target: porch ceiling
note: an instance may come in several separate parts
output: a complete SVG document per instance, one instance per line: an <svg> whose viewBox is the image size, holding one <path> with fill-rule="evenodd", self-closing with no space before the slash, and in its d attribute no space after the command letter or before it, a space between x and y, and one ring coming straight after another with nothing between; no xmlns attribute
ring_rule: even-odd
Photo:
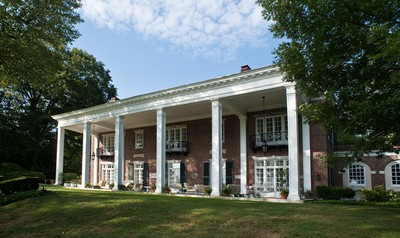
<svg viewBox="0 0 400 238"><path fill-rule="evenodd" d="M262 97L265 96L265 105L266 109L286 107L286 92L284 87L267 90L222 98L221 100L223 108L223 115L229 115L249 112L262 110ZM172 107L165 108L167 123L172 123L207 118L211 118L211 101L203 101L196 103L188 104ZM137 128L156 125L156 110L151 110L128 115L125 116L125 129ZM91 122L95 126L91 128L97 133L114 132L115 123L115 119L111 117L104 120ZM66 129L78 132L83 132L83 124L77 124L77 125L66 127Z"/></svg>

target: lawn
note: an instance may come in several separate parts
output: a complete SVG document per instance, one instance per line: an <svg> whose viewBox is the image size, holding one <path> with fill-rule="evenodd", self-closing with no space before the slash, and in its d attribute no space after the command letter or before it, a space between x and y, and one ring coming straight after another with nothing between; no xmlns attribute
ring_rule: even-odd
<svg viewBox="0 0 400 238"><path fill-rule="evenodd" d="M400 227L397 223L400 219L400 208L394 207L364 206L314 203L294 204L275 203L260 201L229 200L216 198L196 198L123 192L89 191L61 189L52 188L53 194L46 196L31 198L0 207L0 237L156 237L400 237Z"/></svg>

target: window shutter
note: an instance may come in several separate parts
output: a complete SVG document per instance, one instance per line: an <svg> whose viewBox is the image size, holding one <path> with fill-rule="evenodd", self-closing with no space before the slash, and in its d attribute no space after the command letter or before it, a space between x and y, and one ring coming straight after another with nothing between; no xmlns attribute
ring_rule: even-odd
<svg viewBox="0 0 400 238"><path fill-rule="evenodd" d="M233 161L226 161L226 184L233 184L233 176L234 178L233 172L234 174L233 165Z"/></svg>
<svg viewBox="0 0 400 238"><path fill-rule="evenodd" d="M147 162L146 161L143 165L143 186L149 186L149 163Z"/></svg>
<svg viewBox="0 0 400 238"><path fill-rule="evenodd" d="M182 185L183 187L183 183L187 182L186 181L186 165L185 163L181 163L180 168L180 182Z"/></svg>
<svg viewBox="0 0 400 238"><path fill-rule="evenodd" d="M206 185L210 185L210 163L207 161L203 163L203 184Z"/></svg>

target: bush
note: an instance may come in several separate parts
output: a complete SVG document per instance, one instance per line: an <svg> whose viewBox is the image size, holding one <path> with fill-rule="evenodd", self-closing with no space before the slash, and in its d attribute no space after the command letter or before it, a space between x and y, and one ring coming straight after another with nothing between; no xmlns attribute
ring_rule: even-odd
<svg viewBox="0 0 400 238"><path fill-rule="evenodd" d="M353 189L345 187L335 187L321 186L317 186L316 189L316 196L319 198L327 200L339 200L342 198L352 198L355 196L355 192Z"/></svg>
<svg viewBox="0 0 400 238"><path fill-rule="evenodd" d="M5 180L9 180L11 179L25 176L26 177L38 177L40 181L44 181L45 180L45 176L44 174L40 172L30 171L23 168L13 163L5 162L0 162L0 181Z"/></svg>
<svg viewBox="0 0 400 238"><path fill-rule="evenodd" d="M36 177L21 177L17 178L3 181L0 182L0 189L2 193L7 195L9 194L21 192L23 191L36 190L39 188L39 179Z"/></svg>
<svg viewBox="0 0 400 238"><path fill-rule="evenodd" d="M63 172L62 177L63 182L71 182L78 179L79 178L77 174L75 173L64 173Z"/></svg>
<svg viewBox="0 0 400 238"><path fill-rule="evenodd" d="M11 194L6 196L0 196L0 206L6 205L11 203L23 200L27 198L43 196L44 195L50 194L50 192L44 189L39 189L41 190L33 191L26 191L18 193Z"/></svg>
<svg viewBox="0 0 400 238"><path fill-rule="evenodd" d="M361 197L367 201L372 202L400 202L400 193L396 192L392 190L385 190L383 186L377 186L372 189L373 190L369 190L363 189L361 192Z"/></svg>

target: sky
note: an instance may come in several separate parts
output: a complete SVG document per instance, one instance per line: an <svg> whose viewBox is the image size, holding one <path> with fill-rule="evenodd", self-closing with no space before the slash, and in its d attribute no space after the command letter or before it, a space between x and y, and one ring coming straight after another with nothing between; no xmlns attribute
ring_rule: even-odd
<svg viewBox="0 0 400 238"><path fill-rule="evenodd" d="M240 66L247 65L254 69L272 64L274 57L272 53L280 41L273 38L268 29L271 23L262 18L261 7L256 4L254 0L82 0L82 8L78 11L85 22L76 26L82 35L74 42L73 46L86 51L104 64L105 68L109 70L120 99L206 80L240 72Z"/></svg>

